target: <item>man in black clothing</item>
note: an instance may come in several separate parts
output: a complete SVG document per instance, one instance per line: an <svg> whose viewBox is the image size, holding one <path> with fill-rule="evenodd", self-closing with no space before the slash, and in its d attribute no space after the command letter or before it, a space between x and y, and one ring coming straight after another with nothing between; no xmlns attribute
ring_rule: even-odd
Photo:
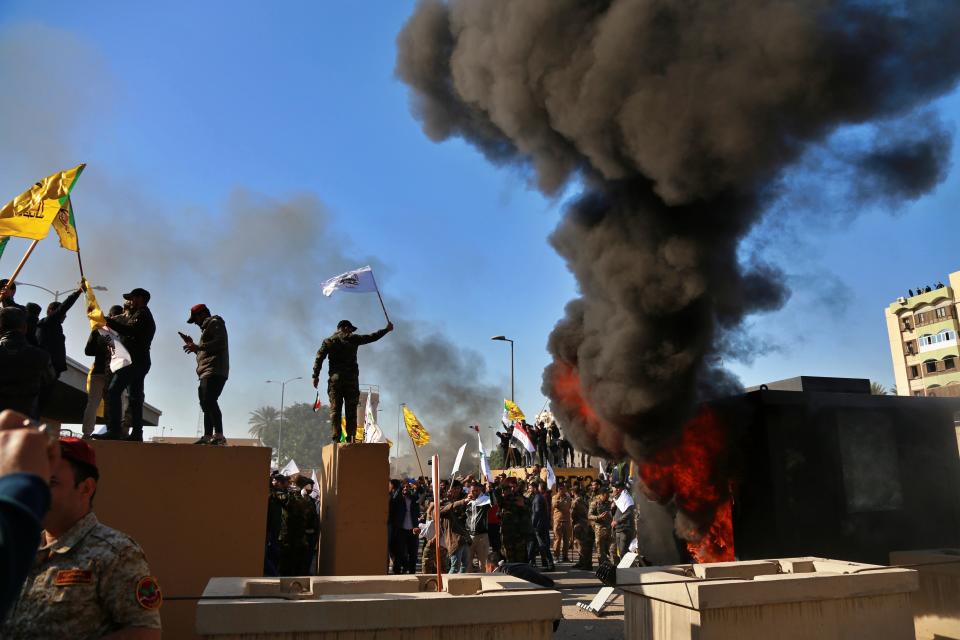
<svg viewBox="0 0 960 640"><path fill-rule="evenodd" d="M183 345L184 353L195 353L197 365L196 369L199 380L198 394L200 405L204 418L204 434L195 444L227 445L223 431L223 419L218 400L223 390L229 374L229 359L228 336L224 321L221 316L212 315L205 303L192 306L187 322L197 324L201 329L200 341L196 344L188 335L184 340L190 339Z"/></svg>
<svg viewBox="0 0 960 640"><path fill-rule="evenodd" d="M531 501L531 515L534 534L534 540L530 542L529 555L532 563L539 553L545 571L554 571L555 567L550 548L550 506L546 497L546 483L533 481L533 493Z"/></svg>
<svg viewBox="0 0 960 640"><path fill-rule="evenodd" d="M150 347L157 327L148 306L151 294L143 288L136 288L130 292L123 295L124 299L131 302L130 313L119 316L106 318L107 326L113 329L120 335L122 343L130 354L133 363L116 371L110 384L108 394L108 428L105 434L93 436L98 439L137 441L142 442L144 390L144 380L151 367ZM123 391L129 388L129 409L131 417L131 433L124 439L121 428Z"/></svg>
<svg viewBox="0 0 960 640"><path fill-rule="evenodd" d="M548 460L548 447L547 443L548 439L548 434L546 426L541 423L536 426L535 431L531 428L531 435L535 442L537 459L540 466L544 466Z"/></svg>
<svg viewBox="0 0 960 640"><path fill-rule="evenodd" d="M635 509L634 504L629 504L625 510L621 510L619 500L626 489L624 483L618 482L613 485L612 519L611 523L614 535L615 550L618 560L628 552L630 544L636 535L634 519ZM629 499L623 502L631 502Z"/></svg>
<svg viewBox="0 0 960 640"><path fill-rule="evenodd" d="M16 308L21 310L25 310L24 306L17 303L14 299L17 289L15 282L11 283L10 284L9 279L0 279L0 308Z"/></svg>
<svg viewBox="0 0 960 640"><path fill-rule="evenodd" d="M78 289L66 298L62 303L58 301L51 302L48 306L46 316L38 321L36 329L36 338L38 346L49 353L57 378L67 369L63 325L67 313L82 293L82 289Z"/></svg>
<svg viewBox="0 0 960 640"><path fill-rule="evenodd" d="M39 346L37 338L37 328L40 318L41 308L39 304L33 302L29 302L24 306L27 316L27 339L28 343L34 346Z"/></svg>
<svg viewBox="0 0 960 640"><path fill-rule="evenodd" d="M395 479L390 481L391 489L388 515L389 535L389 546L390 554L393 558L393 574L411 574L415 573L419 540L413 530L419 526L420 506L416 496L412 492L408 483Z"/></svg>
<svg viewBox="0 0 960 640"><path fill-rule="evenodd" d="M11 409L39 419L38 399L40 392L56 379L49 355L43 350L28 344L26 340L26 318L23 309L7 307L0 310L0 409Z"/></svg>

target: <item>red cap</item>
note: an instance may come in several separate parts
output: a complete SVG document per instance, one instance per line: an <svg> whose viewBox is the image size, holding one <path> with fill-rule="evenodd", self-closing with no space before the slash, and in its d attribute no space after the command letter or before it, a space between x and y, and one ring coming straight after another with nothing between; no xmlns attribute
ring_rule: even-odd
<svg viewBox="0 0 960 640"><path fill-rule="evenodd" d="M65 437L60 439L61 455L63 458L86 464L95 468L97 467L95 451L87 442L81 439L73 437Z"/></svg>
<svg viewBox="0 0 960 640"><path fill-rule="evenodd" d="M194 316L198 313L203 312L210 313L208 308L205 304L197 304L191 307L190 315L186 323L192 323Z"/></svg>

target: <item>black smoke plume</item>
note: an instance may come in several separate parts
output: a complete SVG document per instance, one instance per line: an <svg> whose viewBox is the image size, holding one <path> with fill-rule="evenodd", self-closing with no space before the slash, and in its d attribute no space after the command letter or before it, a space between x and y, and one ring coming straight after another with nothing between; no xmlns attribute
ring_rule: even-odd
<svg viewBox="0 0 960 640"><path fill-rule="evenodd" d="M550 239L578 280L581 296L570 303L548 342L554 361L544 372L543 389L576 446L616 458L628 454L641 461L674 434L702 401L740 388L737 379L722 367L746 341L732 338L748 315L781 307L788 295L781 272L759 259L740 256L741 241L768 209L783 215L800 215L774 206L783 195L784 176L806 152L828 144L842 127L861 124L879 135L860 137L850 152L840 151L853 192L895 202L920 196L944 179L950 134L916 112L955 85L960 67L960 3L950 0L911 2L872 0L733 0L726 2L683 0L430 0L421 2L398 37L397 75L412 88L412 108L432 140L461 136L494 162L527 168L541 191L554 195L576 180L583 188Z"/></svg>

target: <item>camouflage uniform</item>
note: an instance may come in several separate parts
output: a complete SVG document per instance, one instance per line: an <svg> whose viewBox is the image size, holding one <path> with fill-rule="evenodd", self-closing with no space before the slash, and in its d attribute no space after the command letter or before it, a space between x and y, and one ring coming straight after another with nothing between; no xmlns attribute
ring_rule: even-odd
<svg viewBox="0 0 960 640"><path fill-rule="evenodd" d="M571 511L571 500L569 495L562 495L558 492L552 499L552 510L554 545L553 552L554 557L558 560L568 561L568 550L570 546L572 534Z"/></svg>
<svg viewBox="0 0 960 640"><path fill-rule="evenodd" d="M501 528L501 537L504 554L506 562L529 562L528 543L533 534L530 505L526 498L518 494L505 498L500 502ZM520 498L520 504L517 504L517 498Z"/></svg>
<svg viewBox="0 0 960 640"><path fill-rule="evenodd" d="M421 560L421 573L428 574L433 574L437 573L437 569L435 560L436 556L436 546L434 540L432 539L425 544ZM445 547L440 546L441 560L441 573L447 573L450 569L450 565L449 556Z"/></svg>
<svg viewBox="0 0 960 640"><path fill-rule="evenodd" d="M587 569L592 569L592 560L594 537L588 517L589 509L589 504L587 499L582 495L574 501L571 509L573 524L573 535L578 547L579 558L576 567Z"/></svg>
<svg viewBox="0 0 960 640"><path fill-rule="evenodd" d="M59 539L40 548L19 600L10 613L5 624L0 630L0 637L10 640L24 638L97 638L125 628L134 627L157 629L161 627L159 610L162 600L158 583L151 575L142 549L129 536L99 523L91 511Z"/></svg>
<svg viewBox="0 0 960 640"><path fill-rule="evenodd" d="M288 499L284 524L281 530L280 539L281 548L280 555L279 572L281 576L294 576L309 575L313 550L311 545L317 530L317 515L313 499L299 495L291 495Z"/></svg>
<svg viewBox="0 0 960 640"><path fill-rule="evenodd" d="M352 442L355 435L357 411L360 396L359 385L359 370L357 360L357 351L359 346L377 341L389 332L386 328L369 334L346 333L339 331L324 340L316 356L313 371L313 380L317 382L324 360L329 357L328 370L328 395L332 438L339 441L341 430L341 415L343 415L348 443Z"/></svg>
<svg viewBox="0 0 960 640"><path fill-rule="evenodd" d="M605 500L599 495L590 503L589 513L588 517L593 526L595 538L595 542L598 554L598 562L602 564L609 561L609 549L611 541L611 505L609 500ZM608 517L603 517L605 513Z"/></svg>

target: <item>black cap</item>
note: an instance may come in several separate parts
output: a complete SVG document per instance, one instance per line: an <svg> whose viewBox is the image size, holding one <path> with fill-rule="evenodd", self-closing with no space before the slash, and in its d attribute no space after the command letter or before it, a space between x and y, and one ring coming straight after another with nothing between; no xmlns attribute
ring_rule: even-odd
<svg viewBox="0 0 960 640"><path fill-rule="evenodd" d="M147 303L149 303L151 297L150 293L146 290L139 287L134 289L128 293L123 294L123 298L127 300L131 300L135 297L140 296L144 297Z"/></svg>
<svg viewBox="0 0 960 640"><path fill-rule="evenodd" d="M358 329L348 320L341 320L337 325L337 330L348 329L352 331L356 331Z"/></svg>
<svg viewBox="0 0 960 640"><path fill-rule="evenodd" d="M622 482L616 482L612 484L612 488L625 489L626 485Z"/></svg>

